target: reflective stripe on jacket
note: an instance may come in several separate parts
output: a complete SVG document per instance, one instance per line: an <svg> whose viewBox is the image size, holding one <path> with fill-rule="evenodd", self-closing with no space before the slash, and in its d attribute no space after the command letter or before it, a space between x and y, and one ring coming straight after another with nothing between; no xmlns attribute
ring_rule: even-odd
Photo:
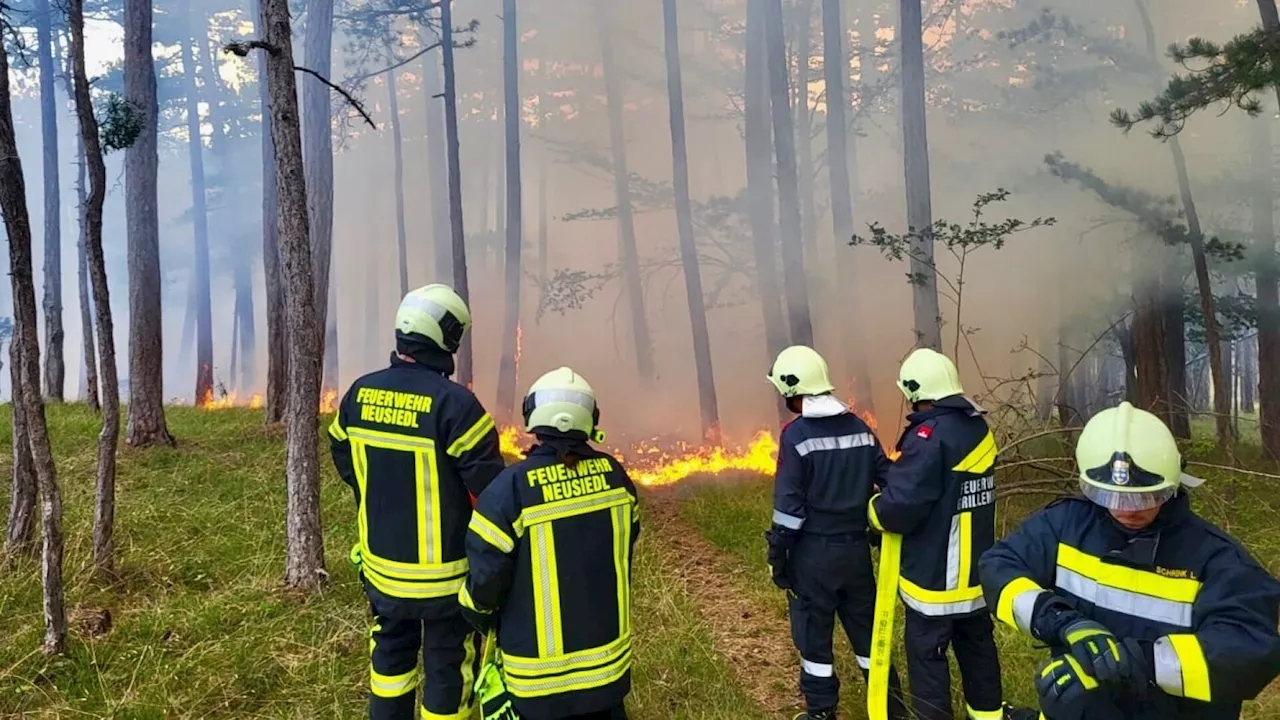
<svg viewBox="0 0 1280 720"><path fill-rule="evenodd" d="M781 433L774 485L773 523L791 530L823 535L863 534L867 526L867 505L872 485L888 462L879 441L865 422L854 413L846 412L826 417L799 417L787 425Z"/></svg>

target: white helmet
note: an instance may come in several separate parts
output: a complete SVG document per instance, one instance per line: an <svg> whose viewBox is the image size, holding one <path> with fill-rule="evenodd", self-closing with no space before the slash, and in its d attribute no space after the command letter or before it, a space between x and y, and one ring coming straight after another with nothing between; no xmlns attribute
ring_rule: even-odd
<svg viewBox="0 0 1280 720"><path fill-rule="evenodd" d="M929 348L917 348L902 363L897 384L910 403L941 400L945 398L963 394L963 390L957 368L950 358L943 354Z"/></svg>
<svg viewBox="0 0 1280 720"><path fill-rule="evenodd" d="M834 391L834 387L830 381L827 363L813 348L801 345L795 345L782 350L774 361L767 378L775 387L782 396L786 398L809 395L820 395Z"/></svg>
<svg viewBox="0 0 1280 720"><path fill-rule="evenodd" d="M1142 511L1159 506L1174 496L1180 486L1198 487L1204 480L1183 473L1184 463L1173 435L1165 423L1152 413L1136 408L1128 402L1122 402L1116 407L1103 410L1090 419L1081 432L1075 451L1081 489L1084 495L1097 504L1117 511Z"/></svg>
<svg viewBox="0 0 1280 720"><path fill-rule="evenodd" d="M584 378L568 367L560 367L541 376L530 388L523 402L522 409L527 431L532 431L536 428L547 428L566 433L577 431L598 442L603 440L603 435L596 430L599 419L599 411L593 389Z"/></svg>
<svg viewBox="0 0 1280 720"><path fill-rule="evenodd" d="M429 339L442 349L450 353L456 353L463 337L471 323L471 316L465 301L447 284L430 284L414 290L405 295L400 304L396 316L396 330L402 333L420 335Z"/></svg>

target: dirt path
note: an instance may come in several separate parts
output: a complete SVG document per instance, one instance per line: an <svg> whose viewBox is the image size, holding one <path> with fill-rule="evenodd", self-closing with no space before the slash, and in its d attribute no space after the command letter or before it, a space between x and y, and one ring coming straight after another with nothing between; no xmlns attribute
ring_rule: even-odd
<svg viewBox="0 0 1280 720"><path fill-rule="evenodd" d="M781 713L804 705L796 685L799 671L798 657L792 644L786 619L750 600L739 588L749 582L761 582L766 576L763 556L757 577L746 577L748 573L713 547L696 531L680 520L676 511L679 489L648 493L643 499L647 540L658 546L664 570L680 580L687 594L710 629L715 651L725 657L740 687L768 713Z"/></svg>

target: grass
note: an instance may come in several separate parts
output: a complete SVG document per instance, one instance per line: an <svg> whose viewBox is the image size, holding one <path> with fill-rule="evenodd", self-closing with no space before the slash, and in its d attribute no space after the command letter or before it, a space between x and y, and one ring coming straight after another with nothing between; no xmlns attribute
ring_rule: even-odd
<svg viewBox="0 0 1280 720"><path fill-rule="evenodd" d="M169 409L169 424L181 443L176 449L120 450L116 541L121 582L106 589L93 586L87 576L98 420L81 406L50 407L48 414L63 494L67 543L65 570L72 627L69 651L64 657L46 658L37 652L43 633L38 565L26 562L0 577L0 717L67 718L357 718L365 716L367 606L346 555L354 537L354 512L350 492L324 463L322 503L330 586L320 595L301 599L282 591L284 505L283 444L278 431L263 428L259 411ZM641 534L635 566L636 659L629 708L635 718L763 718L734 684L726 662L711 650L710 635L677 581L664 570L660 531ZM0 475L10 476L10 413L0 410ZM107 610L112 618L110 631L94 637L86 620ZM0 506L8 507L8 482L3 482Z"/></svg>

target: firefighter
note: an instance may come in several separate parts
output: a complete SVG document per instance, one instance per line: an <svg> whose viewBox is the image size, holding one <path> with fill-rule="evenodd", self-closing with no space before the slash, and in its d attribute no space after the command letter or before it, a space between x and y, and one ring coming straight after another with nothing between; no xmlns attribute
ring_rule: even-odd
<svg viewBox="0 0 1280 720"><path fill-rule="evenodd" d="M1125 402L1094 415L1081 432L1075 453L1083 496L1059 500L1035 514L983 556L979 570L987 599L997 618L1048 645L1053 656L1034 673L1043 717L1053 720L1153 720L1169 718L1239 719L1242 701L1253 698L1280 673L1280 584L1233 538L1192 511L1187 490L1204 482L1183 473L1184 465L1172 433L1158 417Z"/></svg>
<svg viewBox="0 0 1280 720"><path fill-rule="evenodd" d="M586 380L566 366L543 375L533 384L521 405L526 428L538 440L524 460L509 467L480 495L465 540L470 573L458 597L468 619L481 633L495 629L502 676L516 714L527 720L595 719L625 720L624 699L630 691L631 641L631 566L634 544L640 531L636 489L619 461L589 444L603 440L595 394Z"/></svg>
<svg viewBox="0 0 1280 720"><path fill-rule="evenodd" d="M914 712L922 720L951 720L953 716L947 649L953 649L960 671L967 715L972 720L1019 720L1036 717L1032 710L1013 708L1003 702L1000 665L995 643L993 622L986 608L977 572L978 558L995 540L995 496L994 471L998 450L981 408L965 396L956 367L948 357L931 349L921 348L912 352L901 365L898 384L913 409L897 445L900 456L882 475L882 489L869 503L870 521L875 530L901 535L901 560L899 594L905 606L905 647Z"/></svg>
<svg viewBox="0 0 1280 720"><path fill-rule="evenodd" d="M495 422L468 389L448 379L455 369L453 356L472 320L466 304L449 286L432 283L405 295L396 314L396 348L387 367L357 379L343 398L329 430L332 456L340 477L353 489L357 506L359 539L351 554L359 569L372 612L369 713L374 720L416 717L415 688L424 685L419 716L424 720L460 720L471 717L473 682L479 661L479 638L463 617L456 599L467 571L464 542L473 500L503 468Z"/></svg>
<svg viewBox="0 0 1280 720"><path fill-rule="evenodd" d="M865 678L871 666L871 639L876 587L867 535L867 504L874 483L888 461L879 442L865 422L834 396L825 360L809 346L792 346L780 352L767 377L797 416L781 433L774 487L772 525L766 536L773 582L788 593L789 615L793 640L801 657L800 687L808 710L796 716L797 720L826 720L835 716L840 684L834 671L832 639L837 615L855 653L855 660ZM897 673L891 674L891 718L906 718Z"/></svg>

